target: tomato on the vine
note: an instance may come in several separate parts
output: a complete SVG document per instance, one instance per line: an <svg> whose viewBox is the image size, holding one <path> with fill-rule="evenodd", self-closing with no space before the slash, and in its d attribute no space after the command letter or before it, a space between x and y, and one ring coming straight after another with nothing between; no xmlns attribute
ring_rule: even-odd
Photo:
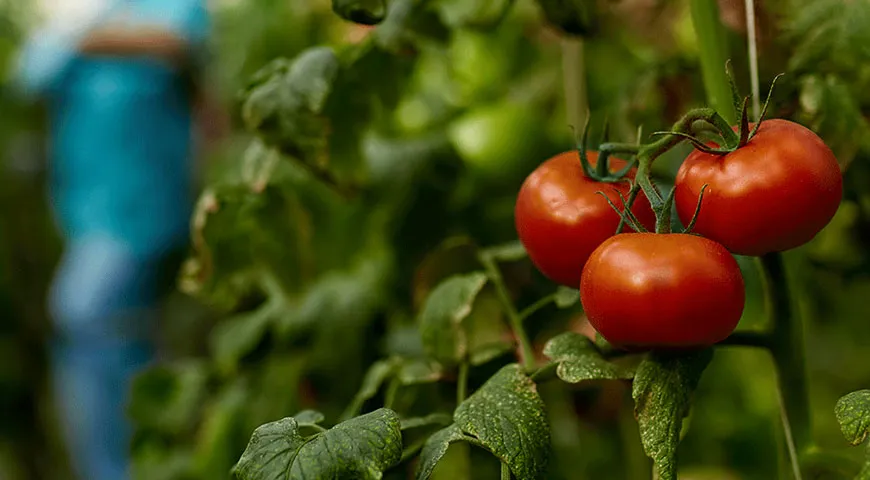
<svg viewBox="0 0 870 480"><path fill-rule="evenodd" d="M580 289L582 305L590 322L603 337L614 346L629 349L662 348L684 349L710 346L726 338L736 327L742 315L745 301L744 281L736 260L723 246L709 239L689 234L623 233L606 240L590 257L583 271Z"/></svg>
<svg viewBox="0 0 870 480"><path fill-rule="evenodd" d="M833 153L814 132L796 123L781 119L763 120L756 135L744 146L724 155L711 154L695 150L685 160L678 172L675 184L675 200L679 218L685 223L690 220L696 207L702 186L707 185L694 231L720 243L734 253L755 256L792 249L808 242L833 219L841 200L843 187L842 175Z"/></svg>
<svg viewBox="0 0 870 480"><path fill-rule="evenodd" d="M628 182L612 183L598 182L584 175L578 151L567 151L559 154L544 162L526 178L519 192L515 207L515 223L518 235L531 260L542 273L555 282L575 288L579 285L583 268L590 255L603 241L615 234L621 218L598 192L602 192L618 206L622 203L616 190L624 195L628 194L629 186ZM655 217L647 198L641 194L633 204L632 211L646 228L654 228ZM611 167L616 170L625 167L626 163L622 160L611 157ZM596 152L586 152L591 165L596 165L598 156ZM634 174L633 170L627 177L632 180Z"/></svg>

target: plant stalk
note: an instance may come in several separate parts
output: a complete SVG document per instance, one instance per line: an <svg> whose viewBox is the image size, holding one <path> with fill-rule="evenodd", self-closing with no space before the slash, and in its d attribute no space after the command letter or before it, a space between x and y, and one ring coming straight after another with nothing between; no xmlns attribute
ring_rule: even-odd
<svg viewBox="0 0 870 480"><path fill-rule="evenodd" d="M459 367L457 383L457 405L463 403L467 397L467 388L469 368L469 364L467 360L465 360L460 363Z"/></svg>
<svg viewBox="0 0 870 480"><path fill-rule="evenodd" d="M535 370L535 360L534 351L530 341L522 323L522 319L516 309L506 287L502 276L494 260L489 255L481 255L480 260L490 280L493 284L496 290L497 295L508 318L510 326L519 344L522 358L521 362L525 371L529 373Z"/></svg>
<svg viewBox="0 0 870 480"><path fill-rule="evenodd" d="M562 49L563 81L566 111L569 125L579 128L585 123L588 107L583 38L565 35L562 40Z"/></svg>
<svg viewBox="0 0 870 480"><path fill-rule="evenodd" d="M501 472L500 476L501 480L511 480L511 473L509 468L507 464L503 462L501 464Z"/></svg>
<svg viewBox="0 0 870 480"><path fill-rule="evenodd" d="M768 305L768 313L772 323L773 336L770 348L777 371L778 392L781 399L784 426L787 440L791 437L793 444L789 446L796 456L808 450L811 444L811 417L808 402L808 391L806 379L805 350L803 328L801 321L794 313L782 255L778 253L772 253L760 257L765 294Z"/></svg>
<svg viewBox="0 0 870 480"><path fill-rule="evenodd" d="M730 86L727 81L725 66L728 57L726 40L726 32L720 20L720 15L717 0L690 0L690 9L694 29L700 50L700 60L705 88L709 104L723 116L729 123L734 124L737 120L737 114L733 106Z"/></svg>

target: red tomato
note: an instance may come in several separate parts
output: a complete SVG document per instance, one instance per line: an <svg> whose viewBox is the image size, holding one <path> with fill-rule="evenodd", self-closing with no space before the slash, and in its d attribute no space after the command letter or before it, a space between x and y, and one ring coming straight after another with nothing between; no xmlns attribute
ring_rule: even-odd
<svg viewBox="0 0 870 480"><path fill-rule="evenodd" d="M568 151L557 155L544 162L527 177L519 192L515 207L515 224L520 239L536 267L551 280L574 288L578 287L583 268L590 254L606 239L614 235L620 220L619 216L598 192L603 192L617 205L622 206L619 196L613 189L621 191L625 196L630 188L627 183L601 183L586 177L583 172L577 151ZM640 194L631 209L648 229L654 229L655 217L646 197ZM613 170L618 170L627 164L623 161L612 157L611 164ZM588 152L589 161L594 165L597 161L597 152Z"/></svg>
<svg viewBox="0 0 870 480"><path fill-rule="evenodd" d="M832 219L841 201L843 186L842 175L833 153L812 131L796 123L779 119L763 121L756 136L745 146L725 155L712 155L695 150L686 159L679 170L675 184L675 198L678 215L683 223L687 224L695 211L701 187L708 184L694 231L718 242L736 254L758 256L767 253L787 250L807 243Z"/></svg>
<svg viewBox="0 0 870 480"><path fill-rule="evenodd" d="M742 315L745 300L744 283L737 261L722 245L700 236L685 234L624 233L607 239L590 257L583 271L580 290L582 304L591 324L614 346L627 349L666 348L683 349L709 346L724 339L735 329Z"/></svg>

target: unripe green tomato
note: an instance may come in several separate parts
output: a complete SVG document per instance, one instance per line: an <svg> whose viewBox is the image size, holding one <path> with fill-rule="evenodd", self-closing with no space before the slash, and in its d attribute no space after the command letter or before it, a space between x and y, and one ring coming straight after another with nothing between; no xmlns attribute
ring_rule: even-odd
<svg viewBox="0 0 870 480"><path fill-rule="evenodd" d="M508 182L524 176L541 161L540 150L546 136L544 122L532 108L509 102L501 102L472 110L454 121L449 127L448 135L453 145L473 174L494 182Z"/></svg>

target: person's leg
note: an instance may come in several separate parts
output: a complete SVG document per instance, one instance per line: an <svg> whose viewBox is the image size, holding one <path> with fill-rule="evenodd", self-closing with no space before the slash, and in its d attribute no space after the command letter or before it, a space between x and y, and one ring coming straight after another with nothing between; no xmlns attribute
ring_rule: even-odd
<svg viewBox="0 0 870 480"><path fill-rule="evenodd" d="M158 288L155 262L144 261L131 254L123 244L106 237L90 237L71 242L65 253L50 292L50 309L56 328L52 357L54 384L72 462L82 480L122 480L127 478L129 445L131 430L126 418L125 409L131 377L149 362L154 354L151 338Z"/></svg>

